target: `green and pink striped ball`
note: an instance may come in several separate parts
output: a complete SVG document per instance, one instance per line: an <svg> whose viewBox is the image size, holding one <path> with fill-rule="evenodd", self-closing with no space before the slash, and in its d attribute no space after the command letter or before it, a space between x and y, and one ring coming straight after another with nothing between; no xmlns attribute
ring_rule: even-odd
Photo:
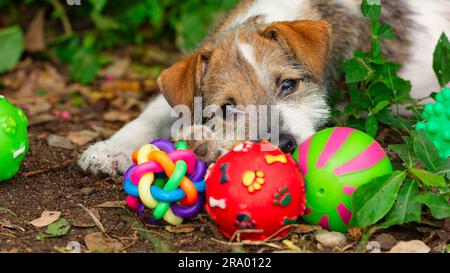
<svg viewBox="0 0 450 273"><path fill-rule="evenodd" d="M368 135L356 129L343 127L327 128L317 133L300 145L294 155L300 166L301 171L305 178L307 205L304 218L308 223L321 226L330 230L347 233L352 215L352 206L351 197L355 189L375 178L392 172L392 165L384 150L378 142Z"/></svg>

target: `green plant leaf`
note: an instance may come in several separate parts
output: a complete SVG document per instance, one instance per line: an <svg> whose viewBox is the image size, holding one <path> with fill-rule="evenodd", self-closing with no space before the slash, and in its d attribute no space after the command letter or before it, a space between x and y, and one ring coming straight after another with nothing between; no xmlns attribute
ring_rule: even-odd
<svg viewBox="0 0 450 273"><path fill-rule="evenodd" d="M408 124L408 121L394 115L391 109L387 108L385 108L377 114L378 121L387 125L398 129L409 130L411 124Z"/></svg>
<svg viewBox="0 0 450 273"><path fill-rule="evenodd" d="M0 73L7 71L18 63L21 57L24 50L25 45L23 32L19 26L13 26L0 30Z"/></svg>
<svg viewBox="0 0 450 273"><path fill-rule="evenodd" d="M390 103L388 100L384 100L377 103L377 104L371 112L373 114L377 114L382 110L391 104Z"/></svg>
<svg viewBox="0 0 450 273"><path fill-rule="evenodd" d="M402 186L399 191L399 193L394 205L387 215L386 217L386 221L381 225L384 229L394 225L402 224L410 222L419 222L421 219L421 215L422 205L414 200L418 195L418 184L411 180L407 180Z"/></svg>
<svg viewBox="0 0 450 273"><path fill-rule="evenodd" d="M392 40L396 39L396 33L395 29L391 26L387 24L382 24L380 28L379 27L378 36L379 38L385 40Z"/></svg>
<svg viewBox="0 0 450 273"><path fill-rule="evenodd" d="M406 177L406 172L396 171L391 174L379 177L364 185L355 190L352 197L353 209L352 225L358 227L366 227L376 223L386 215L393 205L397 197L398 191Z"/></svg>
<svg viewBox="0 0 450 273"><path fill-rule="evenodd" d="M363 58L356 57L346 61L343 66L344 66L345 75L347 84L352 83L360 82L366 80L367 80L372 76L373 72L371 68L368 63L367 64Z"/></svg>
<svg viewBox="0 0 450 273"><path fill-rule="evenodd" d="M445 186L445 180L443 177L425 170L419 169L411 169L410 172L417 178L426 185L429 186L441 187Z"/></svg>
<svg viewBox="0 0 450 273"><path fill-rule="evenodd" d="M91 16L92 21L93 21L98 29L102 31L118 30L120 27L118 23L113 19L110 17L104 16L100 14L96 13L92 13Z"/></svg>
<svg viewBox="0 0 450 273"><path fill-rule="evenodd" d="M375 116L369 116L365 123L365 129L366 133L372 137L375 137L377 133L379 128L378 126L378 122Z"/></svg>
<svg viewBox="0 0 450 273"><path fill-rule="evenodd" d="M412 151L408 145L406 144L392 144L394 145L390 145L388 149L392 152L398 155L406 165L408 169L412 168L416 165L418 161L414 156Z"/></svg>
<svg viewBox="0 0 450 273"><path fill-rule="evenodd" d="M162 22L164 14L164 5L162 1L149 1L150 9L149 7L150 13L150 20L154 25L159 26Z"/></svg>
<svg viewBox="0 0 450 273"><path fill-rule="evenodd" d="M90 3L93 7L93 12L97 13L101 13L104 8L108 2L107 0L89 0Z"/></svg>
<svg viewBox="0 0 450 273"><path fill-rule="evenodd" d="M439 83L441 87L445 87L450 81L450 43L448 38L444 32L442 34L436 47L434 53L433 68L438 79Z"/></svg>
<svg viewBox="0 0 450 273"><path fill-rule="evenodd" d="M450 159L448 159L445 163L445 164L435 170L435 174L442 176L448 179L450 179Z"/></svg>
<svg viewBox="0 0 450 273"><path fill-rule="evenodd" d="M361 8L362 14L366 17L371 20L377 20L381 15L382 6L381 5L381 0L363 0L361 4Z"/></svg>
<svg viewBox="0 0 450 273"><path fill-rule="evenodd" d="M425 166L429 171L433 171L444 165L444 160L440 157L436 148L432 142L428 139L423 130L418 131L412 131L410 132L412 139L413 147L415 155L418 159L420 159Z"/></svg>
<svg viewBox="0 0 450 273"><path fill-rule="evenodd" d="M40 233L35 237L39 240L41 240L45 238L57 237L65 235L69 232L71 226L70 225L67 220L63 218L59 218L59 219L51 224L47 227L46 231Z"/></svg>
<svg viewBox="0 0 450 273"><path fill-rule="evenodd" d="M426 205L430 210L434 218L439 219L443 219L449 217L450 217L450 205L449 201L445 198L436 194L432 193L426 193L428 194L421 195L416 198L415 201Z"/></svg>

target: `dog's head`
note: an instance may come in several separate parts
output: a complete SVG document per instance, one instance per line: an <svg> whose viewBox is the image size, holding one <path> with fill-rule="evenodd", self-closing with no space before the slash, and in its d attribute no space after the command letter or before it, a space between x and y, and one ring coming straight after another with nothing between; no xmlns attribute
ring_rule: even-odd
<svg viewBox="0 0 450 273"><path fill-rule="evenodd" d="M194 97L203 97L203 106L216 105L224 111L230 111L228 106L268 106L270 114L275 108L279 114L280 147L294 146L308 137L328 118L328 107L326 102L324 77L331 43L331 27L326 21L297 21L262 24L260 18L255 17L243 24L223 32L215 33L213 38L204 44L200 49L163 72L158 80L162 92L171 105L186 105L192 108L194 104ZM223 149L228 149L235 141L229 140L219 142ZM220 119L217 114L214 119Z"/></svg>

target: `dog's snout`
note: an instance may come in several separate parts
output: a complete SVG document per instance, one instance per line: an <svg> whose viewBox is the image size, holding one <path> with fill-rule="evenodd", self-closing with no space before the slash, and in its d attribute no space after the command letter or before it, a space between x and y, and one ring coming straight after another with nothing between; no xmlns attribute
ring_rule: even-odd
<svg viewBox="0 0 450 273"><path fill-rule="evenodd" d="M282 151L286 153L292 153L295 151L297 144L297 142L293 135L287 134L280 134L279 142L279 146Z"/></svg>

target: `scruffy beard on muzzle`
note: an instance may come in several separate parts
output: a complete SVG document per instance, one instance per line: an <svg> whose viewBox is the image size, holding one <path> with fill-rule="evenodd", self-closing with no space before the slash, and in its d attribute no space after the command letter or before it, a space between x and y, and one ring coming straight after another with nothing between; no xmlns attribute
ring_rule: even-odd
<svg viewBox="0 0 450 273"><path fill-rule="evenodd" d="M278 106L282 123L281 132L293 135L299 144L306 140L316 132L316 130L323 126L328 120L330 116L330 108L327 102L326 91L319 89L314 92L310 92L310 94L302 97L297 101L282 102L276 105Z"/></svg>

